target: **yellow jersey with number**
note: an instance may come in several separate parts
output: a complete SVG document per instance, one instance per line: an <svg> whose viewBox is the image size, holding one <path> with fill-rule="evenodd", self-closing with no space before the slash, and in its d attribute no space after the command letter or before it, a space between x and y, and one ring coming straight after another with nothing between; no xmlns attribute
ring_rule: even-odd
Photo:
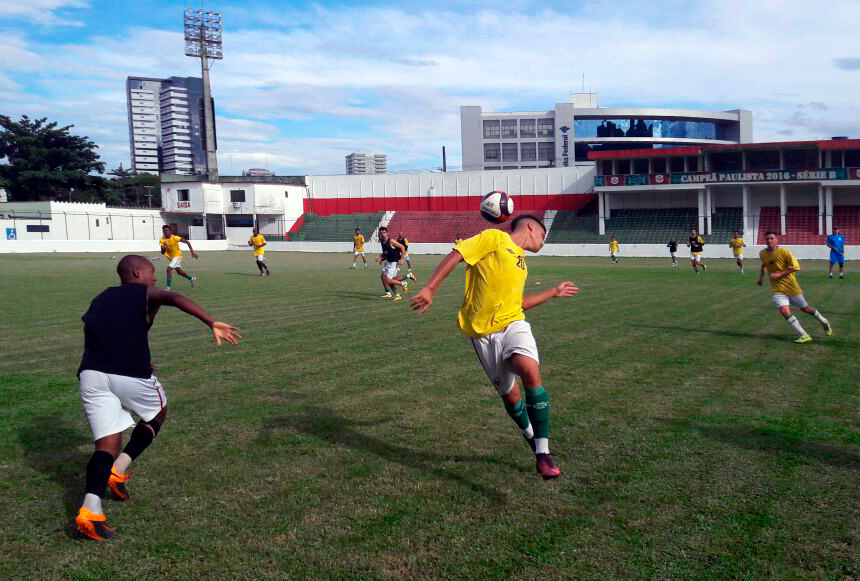
<svg viewBox="0 0 860 581"><path fill-rule="evenodd" d="M760 258L768 273L780 272L790 268L799 271L800 267L798 261L787 248L781 247L772 252L766 248L760 252ZM802 294L802 290L799 285L796 278L796 273L793 272L778 279L771 279L771 292L774 294L784 294L794 296Z"/></svg>
<svg viewBox="0 0 860 581"><path fill-rule="evenodd" d="M364 252L364 248L365 238L360 234L355 236L354 237L354 251L359 252Z"/></svg>
<svg viewBox="0 0 860 581"><path fill-rule="evenodd" d="M612 253L617 253L618 251L618 242L613 240L609 242L610 249Z"/></svg>
<svg viewBox="0 0 860 581"><path fill-rule="evenodd" d="M489 229L471 238L458 241L454 247L462 256L467 265L464 299L458 315L458 328L465 336L480 337L502 330L514 321L525 319L522 303L525 283L528 274L524 250L514 243L509 234L497 229Z"/></svg>
<svg viewBox="0 0 860 581"><path fill-rule="evenodd" d="M730 244L733 250L734 256L739 256L743 253L744 243L744 238L734 238L730 240Z"/></svg>
<svg viewBox="0 0 860 581"><path fill-rule="evenodd" d="M166 249L166 255L168 259L178 258L182 258L182 254L179 245L181 238L180 236L173 235L169 237L162 236L159 241L162 249Z"/></svg>
<svg viewBox="0 0 860 581"><path fill-rule="evenodd" d="M249 242L254 246L254 256L260 256L264 255L264 248L262 245L266 243L266 241L263 235L259 233L259 235L250 237Z"/></svg>

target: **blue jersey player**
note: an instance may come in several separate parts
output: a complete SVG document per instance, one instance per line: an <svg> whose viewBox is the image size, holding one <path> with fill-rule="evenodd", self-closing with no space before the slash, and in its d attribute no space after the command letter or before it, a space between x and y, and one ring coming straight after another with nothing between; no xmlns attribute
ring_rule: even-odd
<svg viewBox="0 0 860 581"><path fill-rule="evenodd" d="M829 278L833 279L833 269L835 264L839 263L839 278L844 280L844 255L845 239L839 227L833 227L833 233L827 237L826 244L830 251Z"/></svg>

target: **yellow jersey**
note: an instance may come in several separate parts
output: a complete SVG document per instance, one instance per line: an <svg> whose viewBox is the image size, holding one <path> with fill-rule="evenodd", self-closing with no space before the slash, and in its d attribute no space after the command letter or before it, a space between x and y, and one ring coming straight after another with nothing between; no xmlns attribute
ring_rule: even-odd
<svg viewBox="0 0 860 581"><path fill-rule="evenodd" d="M262 234L258 234L257 236L253 236L249 239L249 243L253 245L254 252L254 256L260 256L264 255L264 248L262 245L266 243L266 241Z"/></svg>
<svg viewBox="0 0 860 581"><path fill-rule="evenodd" d="M180 236L173 235L169 237L162 236L159 241L162 249L166 249L166 255L168 259L178 258L182 258L182 254L179 245L181 238Z"/></svg>
<svg viewBox="0 0 860 581"><path fill-rule="evenodd" d="M766 248L760 252L760 258L768 273L780 272L790 268L799 271L800 267L798 261L787 248L781 247L772 252ZM774 294L784 294L794 296L802 294L802 290L799 285L796 279L796 273L793 272L776 280L771 279L771 292Z"/></svg>
<svg viewBox="0 0 860 581"><path fill-rule="evenodd" d="M609 244L611 252L613 253L617 253L618 249L618 242L614 240L611 240Z"/></svg>
<svg viewBox="0 0 860 581"><path fill-rule="evenodd" d="M524 287L528 272L525 260L524 250L514 243L509 234L497 229L488 229L471 238L458 241L454 248L460 253L467 264L464 299L458 315L458 328L465 335L471 337L482 337L504 329L512 322L526 319L522 307Z"/></svg>
<svg viewBox="0 0 860 581"><path fill-rule="evenodd" d="M739 256L743 253L744 243L743 238L734 238L730 240L730 244L733 250L734 256Z"/></svg>
<svg viewBox="0 0 860 581"><path fill-rule="evenodd" d="M354 237L354 251L359 252L364 252L364 248L365 238L360 234L355 236Z"/></svg>

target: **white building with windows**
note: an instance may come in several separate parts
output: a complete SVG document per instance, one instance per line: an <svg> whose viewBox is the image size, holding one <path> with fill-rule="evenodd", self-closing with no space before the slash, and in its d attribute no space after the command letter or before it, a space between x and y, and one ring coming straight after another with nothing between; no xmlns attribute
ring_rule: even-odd
<svg viewBox="0 0 860 581"><path fill-rule="evenodd" d="M387 154L381 154L353 152L345 157L346 175L366 175L383 174L387 173Z"/></svg>
<svg viewBox="0 0 860 581"><path fill-rule="evenodd" d="M167 173L185 175L206 174L206 152L202 113L202 79L195 77L172 77L165 79L137 77L128 77L126 83L130 148L131 152L132 170L138 173Z"/></svg>
<svg viewBox="0 0 860 581"><path fill-rule="evenodd" d="M738 110L717 112L680 109L642 108L602 108L598 106L598 95L594 93L574 93L568 102L556 104L553 110L524 112L484 112L480 106L461 106L461 138L463 170L529 169L539 167L562 167L571 165L576 161L588 161L588 152L641 149L695 145L747 143L752 141L752 115L750 111Z"/></svg>

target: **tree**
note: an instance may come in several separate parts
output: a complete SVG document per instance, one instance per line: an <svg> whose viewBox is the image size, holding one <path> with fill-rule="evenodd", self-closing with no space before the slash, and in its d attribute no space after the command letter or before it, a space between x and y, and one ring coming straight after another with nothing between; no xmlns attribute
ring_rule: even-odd
<svg viewBox="0 0 860 581"><path fill-rule="evenodd" d="M89 190L95 185L91 172L103 173L105 168L96 151L98 146L87 137L72 135L69 131L73 126L58 127L56 122L47 123L47 118L32 120L24 114L19 121L13 121L8 116L0 115L0 161L5 159L6 163L0 163L0 178L8 183L9 198L13 201L24 201L55 197L68 197L71 188L81 191Z"/></svg>
<svg viewBox="0 0 860 581"><path fill-rule="evenodd" d="M136 173L126 169L121 165L107 173L115 178L104 181L105 189L101 198L109 205L126 206L147 206L148 202L147 193L152 195L152 206L157 208L161 206L160 187L160 179L157 174L141 173Z"/></svg>

